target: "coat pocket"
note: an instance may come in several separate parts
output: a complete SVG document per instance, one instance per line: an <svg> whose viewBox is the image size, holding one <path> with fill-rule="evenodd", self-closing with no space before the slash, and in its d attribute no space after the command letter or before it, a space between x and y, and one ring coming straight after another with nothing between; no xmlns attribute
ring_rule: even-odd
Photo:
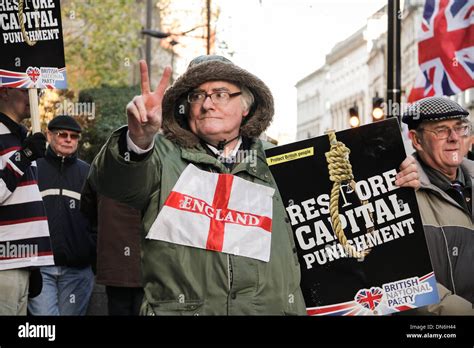
<svg viewBox="0 0 474 348"><path fill-rule="evenodd" d="M153 304L146 302L142 309L145 312L141 314L153 316L155 315L164 316L194 316L200 315L202 310L203 302L202 300L190 300L183 302L173 300L171 301L159 301Z"/></svg>

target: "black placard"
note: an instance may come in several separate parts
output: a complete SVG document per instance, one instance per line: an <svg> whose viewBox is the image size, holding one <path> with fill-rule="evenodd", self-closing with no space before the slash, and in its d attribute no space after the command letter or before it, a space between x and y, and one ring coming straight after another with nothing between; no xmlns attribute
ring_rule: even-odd
<svg viewBox="0 0 474 348"><path fill-rule="evenodd" d="M329 137L326 135L266 150L267 161L281 193L293 231L298 252L302 276L301 286L309 314L318 315L360 315L387 314L438 302L436 284L427 248L414 190L410 188L399 188L394 185L395 177L401 163L406 157L397 121L393 119L335 133L337 139L350 149L349 159L357 188L354 192L347 186L339 190L339 212L346 237L359 253L370 247L370 253L364 257L351 257L350 252L342 247L332 228L329 205L333 183L329 180L328 163L325 155L330 149ZM369 229L373 223L374 231Z"/></svg>
<svg viewBox="0 0 474 348"><path fill-rule="evenodd" d="M60 0L24 0L24 7L23 11L24 25L27 35L32 42L37 42L32 46L28 45L24 40L19 19L18 0L2 0L0 6L0 87L27 88L48 88L67 89L60 4Z"/></svg>

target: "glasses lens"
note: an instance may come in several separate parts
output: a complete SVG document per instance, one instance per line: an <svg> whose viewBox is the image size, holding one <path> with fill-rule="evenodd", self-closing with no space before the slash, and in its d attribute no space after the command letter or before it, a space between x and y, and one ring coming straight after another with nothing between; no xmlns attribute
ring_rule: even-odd
<svg viewBox="0 0 474 348"><path fill-rule="evenodd" d="M467 136L470 132L470 126L469 124L465 124L455 128L456 133L460 136Z"/></svg>
<svg viewBox="0 0 474 348"><path fill-rule="evenodd" d="M203 93L190 93L188 96L188 101L191 103L200 103L203 99L204 101L205 95Z"/></svg>
<svg viewBox="0 0 474 348"><path fill-rule="evenodd" d="M224 104L228 102L229 98L230 98L229 93L225 92L217 92L211 94L211 100L216 104Z"/></svg>
<svg viewBox="0 0 474 348"><path fill-rule="evenodd" d="M448 138L450 133L450 129L448 128L444 128L437 131L437 137L440 139L444 139Z"/></svg>

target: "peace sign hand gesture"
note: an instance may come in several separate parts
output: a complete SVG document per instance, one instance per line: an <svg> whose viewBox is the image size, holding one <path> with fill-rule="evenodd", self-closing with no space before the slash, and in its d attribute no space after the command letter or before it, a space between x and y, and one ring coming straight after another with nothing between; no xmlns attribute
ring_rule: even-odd
<svg viewBox="0 0 474 348"><path fill-rule="evenodd" d="M141 95L135 97L128 104L126 108L127 112L129 134L132 141L142 149L146 149L151 143L156 133L160 130L162 123L162 104L163 96L168 85L171 74L171 68L167 66L164 70L163 75L155 91L151 92L148 75L148 68L145 60L140 60L141 90Z"/></svg>

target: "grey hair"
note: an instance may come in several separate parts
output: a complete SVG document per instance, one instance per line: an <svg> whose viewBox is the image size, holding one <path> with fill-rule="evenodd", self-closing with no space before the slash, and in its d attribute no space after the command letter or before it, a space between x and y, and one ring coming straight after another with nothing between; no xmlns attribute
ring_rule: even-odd
<svg viewBox="0 0 474 348"><path fill-rule="evenodd" d="M246 87L242 85L240 88L242 95L241 101L245 111L249 111L252 107L254 103L255 99L255 98L251 91Z"/></svg>

